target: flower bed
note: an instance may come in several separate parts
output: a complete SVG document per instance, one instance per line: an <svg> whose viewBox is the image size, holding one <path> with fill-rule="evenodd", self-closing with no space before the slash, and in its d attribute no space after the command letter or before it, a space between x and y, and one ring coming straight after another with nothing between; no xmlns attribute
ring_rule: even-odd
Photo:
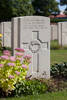
<svg viewBox="0 0 67 100"><path fill-rule="evenodd" d="M11 52L7 50L3 51L3 55L1 56L0 57L0 89L1 87L3 91L7 94L11 91L15 89L15 84L24 80L27 74L28 68L29 70L29 65L31 61L30 62L31 56L28 55L24 56L24 51L25 53L24 49L16 48L17 53L16 53L15 57L13 56L11 56Z"/></svg>

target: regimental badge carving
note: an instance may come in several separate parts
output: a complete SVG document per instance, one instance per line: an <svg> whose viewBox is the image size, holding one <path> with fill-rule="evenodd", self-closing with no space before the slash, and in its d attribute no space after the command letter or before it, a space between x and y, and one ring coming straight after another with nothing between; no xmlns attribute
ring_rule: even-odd
<svg viewBox="0 0 67 100"><path fill-rule="evenodd" d="M31 41L29 47L30 51L33 53L37 53L40 49L41 47L39 42L37 41Z"/></svg>

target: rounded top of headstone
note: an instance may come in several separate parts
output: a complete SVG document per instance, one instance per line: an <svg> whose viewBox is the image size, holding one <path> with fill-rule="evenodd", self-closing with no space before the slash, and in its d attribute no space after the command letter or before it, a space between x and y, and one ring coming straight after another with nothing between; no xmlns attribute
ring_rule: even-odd
<svg viewBox="0 0 67 100"><path fill-rule="evenodd" d="M13 17L12 19L24 18L30 18L39 19L37 18L44 19L51 19L49 17L41 16L21 16L19 17Z"/></svg>

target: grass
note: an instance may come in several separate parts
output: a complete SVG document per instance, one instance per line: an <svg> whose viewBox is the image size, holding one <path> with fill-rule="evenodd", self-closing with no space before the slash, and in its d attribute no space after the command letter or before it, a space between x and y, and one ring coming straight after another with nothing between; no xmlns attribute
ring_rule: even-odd
<svg viewBox="0 0 67 100"><path fill-rule="evenodd" d="M59 45L57 40L52 40L50 44L50 45L51 50L55 50L63 48Z"/></svg>
<svg viewBox="0 0 67 100"><path fill-rule="evenodd" d="M51 64L51 65L56 63L60 63L67 62L67 46L62 47L59 45L57 40L53 40L52 42L51 40L51 50L50 54L51 62L50 60Z"/></svg>
<svg viewBox="0 0 67 100"><path fill-rule="evenodd" d="M39 95L29 96L23 97L11 98L1 98L0 100L67 100L67 91L63 91L61 92L49 93Z"/></svg>
<svg viewBox="0 0 67 100"><path fill-rule="evenodd" d="M58 45L58 41L56 40L51 40L51 44L50 42L51 46L54 45L52 46L57 45Z"/></svg>
<svg viewBox="0 0 67 100"><path fill-rule="evenodd" d="M50 52L51 56L50 54L51 60L51 62L50 60L51 64L59 63L66 62L67 62L67 50L63 49L59 50L51 50L51 54Z"/></svg>

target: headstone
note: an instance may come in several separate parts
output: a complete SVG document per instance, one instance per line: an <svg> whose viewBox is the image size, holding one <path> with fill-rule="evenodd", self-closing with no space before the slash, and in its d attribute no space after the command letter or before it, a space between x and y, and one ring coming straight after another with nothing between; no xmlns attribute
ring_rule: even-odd
<svg viewBox="0 0 67 100"><path fill-rule="evenodd" d="M18 46L18 41L19 43L18 39L19 31L18 21L18 17L14 18L12 20L12 27L11 34L12 32L11 37L11 47L13 50L13 56L15 53L15 48L19 47Z"/></svg>
<svg viewBox="0 0 67 100"><path fill-rule="evenodd" d="M58 25L56 24L52 24L51 27L51 40L58 40Z"/></svg>
<svg viewBox="0 0 67 100"><path fill-rule="evenodd" d="M3 34L2 40L3 46L11 47L11 22L1 22L1 26L0 24L1 28L0 32Z"/></svg>
<svg viewBox="0 0 67 100"><path fill-rule="evenodd" d="M32 76L34 78L50 78L50 19L48 17L32 16L27 16L25 17L15 18L12 20L13 26L12 31L13 29L12 33L13 34L12 38L13 36L12 44L13 50L17 47L24 48L26 52L25 56L27 54L28 54L32 56L32 61L31 59L32 63L30 65L29 70L27 76Z"/></svg>
<svg viewBox="0 0 67 100"><path fill-rule="evenodd" d="M67 44L67 22L62 22L58 23L58 33L59 37L58 40L60 45L62 46L66 46Z"/></svg>

